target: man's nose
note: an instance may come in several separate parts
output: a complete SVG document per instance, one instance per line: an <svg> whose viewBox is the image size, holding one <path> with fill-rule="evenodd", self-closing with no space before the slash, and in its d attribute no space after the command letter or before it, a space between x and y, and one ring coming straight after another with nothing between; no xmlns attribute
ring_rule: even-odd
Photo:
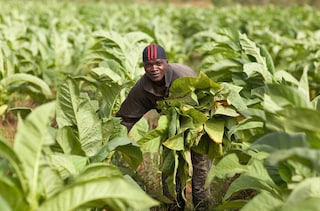
<svg viewBox="0 0 320 211"><path fill-rule="evenodd" d="M152 66L152 70L154 70L158 69L158 65L154 64L152 64L151 68Z"/></svg>

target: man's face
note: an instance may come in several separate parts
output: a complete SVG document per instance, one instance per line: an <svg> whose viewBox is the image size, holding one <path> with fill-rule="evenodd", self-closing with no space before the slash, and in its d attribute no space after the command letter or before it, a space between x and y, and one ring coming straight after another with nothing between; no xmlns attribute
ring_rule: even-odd
<svg viewBox="0 0 320 211"><path fill-rule="evenodd" d="M165 59L157 59L155 60L151 60L144 62L144 67L146 74L152 81L157 82L161 81L164 77L167 70L168 65L168 61Z"/></svg>

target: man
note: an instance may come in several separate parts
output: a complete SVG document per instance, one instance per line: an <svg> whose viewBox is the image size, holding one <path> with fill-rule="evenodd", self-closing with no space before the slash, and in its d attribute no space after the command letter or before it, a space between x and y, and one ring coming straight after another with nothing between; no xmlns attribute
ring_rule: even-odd
<svg viewBox="0 0 320 211"><path fill-rule="evenodd" d="M121 125L122 124L127 127L129 132L135 123L147 112L152 109L156 109L157 104L156 102L163 99L168 96L169 88L175 79L188 76L196 77L196 73L188 66L181 64L169 63L166 56L166 53L162 46L155 44L151 44L144 48L142 55L145 73L137 82L130 91L127 97L122 104L120 109L116 115L122 119ZM205 156L192 151L191 156L193 167L192 193L195 210L209 210L209 191L204 189L204 185L208 172L208 161ZM178 204L172 204L168 206L168 210L184 210L185 204L181 194L181 190L177 185L177 200ZM169 193L168 188L165 183L166 175L162 175L163 190L164 194L174 202L173 198ZM177 177L177 184L179 181Z"/></svg>

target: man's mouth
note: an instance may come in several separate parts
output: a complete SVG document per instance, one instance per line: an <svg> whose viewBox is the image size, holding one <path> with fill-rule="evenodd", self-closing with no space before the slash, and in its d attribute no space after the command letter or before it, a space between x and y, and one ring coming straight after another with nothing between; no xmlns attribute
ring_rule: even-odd
<svg viewBox="0 0 320 211"><path fill-rule="evenodd" d="M159 71L158 73L154 73L150 74L152 78L158 78L160 75Z"/></svg>

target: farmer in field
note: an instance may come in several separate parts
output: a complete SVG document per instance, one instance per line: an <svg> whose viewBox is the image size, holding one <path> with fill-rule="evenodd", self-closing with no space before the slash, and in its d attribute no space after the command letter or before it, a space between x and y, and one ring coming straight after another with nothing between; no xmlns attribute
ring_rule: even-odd
<svg viewBox="0 0 320 211"><path fill-rule="evenodd" d="M155 44L149 44L143 51L142 56L145 73L137 82L130 91L127 97L122 104L120 109L116 115L122 119L122 124L127 127L129 132L135 123L146 113L150 110L155 109L157 105L156 102L165 98L169 92L169 88L175 79L187 76L191 76L195 77L196 73L188 66L181 64L169 63L166 56L166 53L162 46ZM208 172L208 161L204 155L191 151L191 157L193 166L192 187L193 205L194 203L195 210L209 210L209 190L205 189L204 185ZM173 203L168 205L168 210L184 210L185 203L182 197L181 189L179 184L179 180L177 177L177 199L178 203ZM167 176L162 174L163 194L174 202L174 198L169 193L168 187L165 182ZM169 149L165 148L164 152Z"/></svg>

